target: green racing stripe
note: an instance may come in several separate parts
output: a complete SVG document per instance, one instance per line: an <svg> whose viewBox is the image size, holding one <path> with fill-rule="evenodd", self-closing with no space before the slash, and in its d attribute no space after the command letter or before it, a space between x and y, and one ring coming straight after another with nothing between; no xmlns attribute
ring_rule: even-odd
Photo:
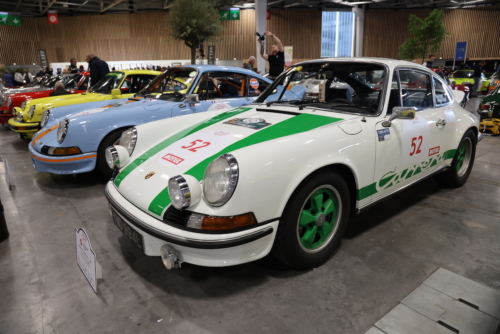
<svg viewBox="0 0 500 334"><path fill-rule="evenodd" d="M262 129L255 133L244 138L239 141L228 146L222 150L202 161L184 173L192 176L201 182L205 170L209 163L221 155L246 147L275 139L300 133L312 130L316 128L337 122L343 119L325 116L308 114L303 113L278 123ZM153 199L147 210L160 217L171 201L168 192L168 186Z"/></svg>
<svg viewBox="0 0 500 334"><path fill-rule="evenodd" d="M175 142L189 135L207 127L221 121L252 109L253 108L236 108L217 115L200 123L196 124L181 131L166 139L153 147L141 155L128 165L119 173L114 182L116 187L119 187L124 178L131 172L151 157L170 145Z"/></svg>

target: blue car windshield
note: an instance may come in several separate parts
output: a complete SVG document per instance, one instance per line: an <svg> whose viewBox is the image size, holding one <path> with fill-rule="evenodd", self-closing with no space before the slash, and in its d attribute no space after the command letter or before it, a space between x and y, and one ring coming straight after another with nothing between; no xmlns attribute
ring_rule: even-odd
<svg viewBox="0 0 500 334"><path fill-rule="evenodd" d="M271 84L255 102L269 104L280 103L297 106L320 108L348 113L374 114L381 109L381 101L386 73L385 67L381 64L364 62L356 62L327 61L307 63L291 67Z"/></svg>
<svg viewBox="0 0 500 334"><path fill-rule="evenodd" d="M166 71L153 80L137 94L138 96L155 95L159 98L169 98L168 95L180 96L187 93L198 74L197 70L189 68L175 68Z"/></svg>

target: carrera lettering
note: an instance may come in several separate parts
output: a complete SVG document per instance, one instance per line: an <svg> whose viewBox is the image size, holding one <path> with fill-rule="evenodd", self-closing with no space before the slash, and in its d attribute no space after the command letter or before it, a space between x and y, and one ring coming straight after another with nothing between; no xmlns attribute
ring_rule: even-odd
<svg viewBox="0 0 500 334"><path fill-rule="evenodd" d="M162 157L162 159L163 159L176 165L177 165L184 161L184 159L179 157L172 154L168 154Z"/></svg>
<svg viewBox="0 0 500 334"><path fill-rule="evenodd" d="M431 156L439 153L440 151L440 146L436 147L429 149L429 156Z"/></svg>

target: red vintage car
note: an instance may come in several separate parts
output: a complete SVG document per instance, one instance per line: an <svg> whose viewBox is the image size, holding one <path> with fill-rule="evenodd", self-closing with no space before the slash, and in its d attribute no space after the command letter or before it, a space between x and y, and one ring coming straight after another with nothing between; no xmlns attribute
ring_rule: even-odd
<svg viewBox="0 0 500 334"><path fill-rule="evenodd" d="M2 126L7 123L10 118L14 117L13 113L14 107L19 107L24 108L26 101L50 96L50 95L54 90L53 88L55 81L48 86L46 90L14 94L8 97L0 109L0 123ZM64 85L66 90L72 94L85 92L87 89L89 84L90 72L80 72L82 73L70 74L65 74L61 80Z"/></svg>

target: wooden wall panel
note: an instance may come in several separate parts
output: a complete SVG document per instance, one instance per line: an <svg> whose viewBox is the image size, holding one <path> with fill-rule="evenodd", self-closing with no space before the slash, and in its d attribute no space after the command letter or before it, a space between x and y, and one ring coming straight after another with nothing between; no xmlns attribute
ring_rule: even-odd
<svg viewBox="0 0 500 334"><path fill-rule="evenodd" d="M39 43L36 34L36 22L34 18L28 17L22 17L22 26L14 26L0 25L0 64L10 64L15 63L19 65L24 64L29 65L33 63L39 63L38 55Z"/></svg>
<svg viewBox="0 0 500 334"><path fill-rule="evenodd" d="M468 41L467 57L471 59L498 59L500 55L500 5L461 9L445 10L444 23L450 34L443 43L439 56L448 59L453 58L456 42L463 41ZM365 19L363 55L369 57L381 57L396 58L399 51L399 46L408 38L412 36L407 32L410 13L423 18L429 14L431 10L415 10L413 11L385 12L365 12Z"/></svg>

